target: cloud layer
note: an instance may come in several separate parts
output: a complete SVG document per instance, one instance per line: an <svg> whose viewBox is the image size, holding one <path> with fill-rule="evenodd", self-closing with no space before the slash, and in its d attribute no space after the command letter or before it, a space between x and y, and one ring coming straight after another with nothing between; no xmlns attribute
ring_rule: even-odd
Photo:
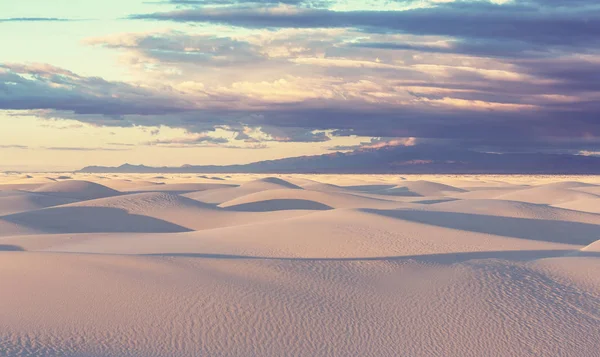
<svg viewBox="0 0 600 357"><path fill-rule="evenodd" d="M524 152L579 153L600 151L600 52L600 6L593 0L444 1L397 1L394 7L344 8L336 1L255 1L245 0L181 1L156 1L172 8L162 12L130 15L129 20L157 21L163 24L202 24L185 29L111 34L85 40L86 45L117 52L134 80L120 82L82 76L65 69L43 64L0 64L0 110L15 110L46 118L67 118L102 126L164 126L187 129L189 137L167 141L158 140L146 144L167 147L212 146L258 148L271 142L300 143L330 143L329 149L343 151L409 143L418 146L505 153ZM335 140L349 136L367 137L362 145L339 145ZM232 134L226 137L212 135L217 129Z"/></svg>

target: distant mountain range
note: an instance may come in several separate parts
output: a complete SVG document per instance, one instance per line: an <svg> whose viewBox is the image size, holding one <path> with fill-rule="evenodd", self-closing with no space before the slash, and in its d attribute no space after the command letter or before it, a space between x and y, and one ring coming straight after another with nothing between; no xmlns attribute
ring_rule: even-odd
<svg viewBox="0 0 600 357"><path fill-rule="evenodd" d="M186 165L179 167L155 167L125 164L118 167L89 166L78 171L85 173L344 173L349 174L353 173L386 174L394 173L409 174L554 174L600 174L600 157L560 154L530 153L521 153L499 154L460 150L450 150L437 147L421 146L408 147L388 147L376 149L361 150L345 153L338 152L324 155L295 157L276 160L262 161L248 164L219 166L215 165Z"/></svg>

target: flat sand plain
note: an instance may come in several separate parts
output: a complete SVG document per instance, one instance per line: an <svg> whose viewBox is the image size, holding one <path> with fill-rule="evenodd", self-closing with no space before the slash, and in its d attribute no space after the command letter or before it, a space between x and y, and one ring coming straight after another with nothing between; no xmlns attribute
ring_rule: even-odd
<svg viewBox="0 0 600 357"><path fill-rule="evenodd" d="M600 356L600 176L296 175L188 175L44 174L0 174L0 356L569 356Z"/></svg>

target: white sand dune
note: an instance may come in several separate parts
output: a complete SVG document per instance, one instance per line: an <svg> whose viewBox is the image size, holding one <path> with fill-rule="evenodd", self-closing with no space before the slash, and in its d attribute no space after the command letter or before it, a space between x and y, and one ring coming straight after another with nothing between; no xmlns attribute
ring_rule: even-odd
<svg viewBox="0 0 600 357"><path fill-rule="evenodd" d="M571 201L600 197L595 195L567 188L547 186L540 186L508 193L493 197L497 199L509 200L541 204L551 204L549 205L559 204Z"/></svg>
<svg viewBox="0 0 600 357"><path fill-rule="evenodd" d="M532 240L536 240L569 244L587 245L596 240L600 232L600 225L593 223L587 223L553 220L518 218L507 216L498 216L482 214L473 214L428 210L410 210L401 209L397 210L369 210L372 212L394 218L404 220L463 231L474 232Z"/></svg>
<svg viewBox="0 0 600 357"><path fill-rule="evenodd" d="M0 175L0 356L384 356L600 356L600 214L597 177L499 176L291 175L276 177L253 175L155 175L72 175L73 180L44 181L62 174Z"/></svg>
<svg viewBox="0 0 600 357"><path fill-rule="evenodd" d="M0 348L6 355L65 356L226 356L384 356L399 355L422 356L477 356L488 355L511 356L596 356L600 343L597 295L582 292L580 285L559 282L526 264L497 261L485 263L479 261L450 265L428 264L402 260L354 261L293 261L226 258L178 258L106 256L3 252L0 256L7 268L0 270L0 281L12 288L0 290L3 318L0 324Z"/></svg>
<svg viewBox="0 0 600 357"><path fill-rule="evenodd" d="M100 184L86 181L74 180L67 181L62 181L41 186L33 190L33 192L56 196L59 197L81 200L87 200L113 196L121 194L117 191L109 188Z"/></svg>
<svg viewBox="0 0 600 357"><path fill-rule="evenodd" d="M161 184L156 182L145 180L140 180L118 179L107 179L100 182L105 186L113 189L119 191L123 191L134 190L141 188L147 190L151 187L160 185Z"/></svg>
<svg viewBox="0 0 600 357"><path fill-rule="evenodd" d="M16 222L12 222L4 219L0 216L0 238L4 236L18 236L22 235L43 234L47 232L39 230L32 227L28 227L20 224Z"/></svg>
<svg viewBox="0 0 600 357"><path fill-rule="evenodd" d="M20 184L4 183L0 183L0 192L11 191L17 191L22 190L31 191L35 189L44 185L45 184L39 183L35 183L31 184L31 183Z"/></svg>
<svg viewBox="0 0 600 357"><path fill-rule="evenodd" d="M556 207L592 213L600 213L600 197L595 197L591 198L587 198L570 201L563 203L553 205Z"/></svg>
<svg viewBox="0 0 600 357"><path fill-rule="evenodd" d="M571 235L566 237L558 232L548 237L537 232L545 226L543 221L525 220L512 231L502 230L511 220L501 217L484 228L477 226L465 226L463 230L454 228L437 217L423 217L431 221L424 223L410 216L405 219L388 216L388 211L364 212L360 210L328 210L297 216L242 225L177 234L132 234L70 235L66 241L61 236L45 238L43 242L32 236L3 239L5 243L20 246L27 250L49 250L60 252L127 254L209 254L264 257L269 258L332 258L345 259L359 257L403 256L410 257L438 254L448 261L462 261L466 253L482 253L480 257L508 257L530 259L541 256L566 254L565 251L577 250L596 240L588 234L597 231L598 226L574 224L565 227L572 230ZM581 241L573 242L577 237Z"/></svg>
<svg viewBox="0 0 600 357"><path fill-rule="evenodd" d="M600 253L600 239L596 241L585 247L580 250L582 251L589 252L593 252Z"/></svg>
<svg viewBox="0 0 600 357"><path fill-rule="evenodd" d="M596 188L600 188L600 186L597 185L584 182L574 181L561 181L559 182L555 182L543 184L537 187L553 188L558 189L583 189Z"/></svg>
<svg viewBox="0 0 600 357"><path fill-rule="evenodd" d="M457 213L478 214L483 215L508 217L532 219L575 222L587 223L600 225L600 214L594 214L540 204L534 204L525 202L498 200L484 199L482 200L472 199L470 200L457 200L438 203L429 207L430 209Z"/></svg>
<svg viewBox="0 0 600 357"><path fill-rule="evenodd" d="M397 186L394 190L405 188L414 193L423 196L439 196L443 195L448 192L466 192L466 190L448 185L434 182L420 180L412 182L408 181Z"/></svg>
<svg viewBox="0 0 600 357"><path fill-rule="evenodd" d="M57 180L51 177L39 176L23 175L25 176L15 177L7 180L3 183L15 185L24 184L46 184L56 182Z"/></svg>
<svg viewBox="0 0 600 357"><path fill-rule="evenodd" d="M227 187L225 188L192 193L185 196L202 202L214 204L219 204L244 196L254 193L270 190L281 189L302 189L302 188L289 182L277 178L267 177L267 178L251 181L243 184L237 187Z"/></svg>
<svg viewBox="0 0 600 357"><path fill-rule="evenodd" d="M235 187L229 184L207 183L174 183L172 184L152 184L148 186L140 186L136 185L132 187L122 188L123 192L162 192L183 193L187 193L212 190L220 188L224 188Z"/></svg>
<svg viewBox="0 0 600 357"><path fill-rule="evenodd" d="M65 208L74 209L78 207L87 208L95 208L119 210L127 213L135 217L140 216L153 218L172 223L191 230L201 230L260 222L264 221L277 220L306 214L311 212L300 212L293 208L286 210L288 212L266 212L266 214L257 214L250 212L236 212L167 192L147 192L149 193L128 194L120 196L82 202L63 206Z"/></svg>
<svg viewBox="0 0 600 357"><path fill-rule="evenodd" d="M587 186L582 186L571 188L574 190L582 192L589 193L595 195L600 196L600 186L598 185L585 185Z"/></svg>
<svg viewBox="0 0 600 357"><path fill-rule="evenodd" d="M380 195L403 196L415 196L419 197L432 196L442 196L447 192L466 192L466 190L443 184L421 180L416 181L406 181L398 185L369 185L349 186L344 188L363 192Z"/></svg>
<svg viewBox="0 0 600 357"><path fill-rule="evenodd" d="M580 294L585 297L592 297L596 299L595 313L590 314L585 310L581 309L578 304L569 305L568 301L564 304L583 315L589 314L588 316L596 319L600 324L599 307L597 305L600 300L596 298L600 293L600 276L598 272L600 269L600 251L597 250L584 252L565 257L561 257L547 258L534 261L529 265L559 283L572 286ZM560 296L555 297L560 298Z"/></svg>
<svg viewBox="0 0 600 357"><path fill-rule="evenodd" d="M309 182L305 182L299 185L301 187L306 190L313 191L325 192L329 193L336 192L349 193L353 193L354 191L343 188L343 187L331 184L327 184L318 182L311 181Z"/></svg>
<svg viewBox="0 0 600 357"><path fill-rule="evenodd" d="M20 235L26 234L31 230L52 234L65 233L115 232L182 232L190 230L184 227L168 222L142 215L134 215L120 209L100 207L76 207L61 206L9 215L0 217L0 223L7 222L26 228L15 233ZM9 234L0 230L0 236L15 235L14 231Z"/></svg>
<svg viewBox="0 0 600 357"><path fill-rule="evenodd" d="M289 207L294 207L294 201L303 201L314 202L315 204L330 208L396 208L402 206L398 202L380 199L376 199L342 192L330 192L314 191L306 189L302 190L294 189L271 189L249 194L221 203L220 207L230 207L242 205L259 204L262 202L267 202L266 208L273 207L273 209L278 206L276 201L284 201L288 202Z"/></svg>
<svg viewBox="0 0 600 357"><path fill-rule="evenodd" d="M76 202L75 199L58 197L35 193L19 191L2 191L0 194L0 216L44 208Z"/></svg>
<svg viewBox="0 0 600 357"><path fill-rule="evenodd" d="M530 187L516 187L512 186L510 187L497 187L487 188L481 187L471 188L466 192L451 192L446 194L446 196L464 200L475 199L494 199L504 195L511 194L513 193L517 196L519 196L518 192L532 188Z"/></svg>

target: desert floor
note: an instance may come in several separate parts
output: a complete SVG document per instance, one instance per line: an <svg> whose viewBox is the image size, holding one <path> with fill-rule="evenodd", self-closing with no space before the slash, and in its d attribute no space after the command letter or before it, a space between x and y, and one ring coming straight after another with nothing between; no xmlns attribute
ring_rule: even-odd
<svg viewBox="0 0 600 357"><path fill-rule="evenodd" d="M600 177L522 176L280 175L143 175L47 174L0 174L0 356L600 356Z"/></svg>

